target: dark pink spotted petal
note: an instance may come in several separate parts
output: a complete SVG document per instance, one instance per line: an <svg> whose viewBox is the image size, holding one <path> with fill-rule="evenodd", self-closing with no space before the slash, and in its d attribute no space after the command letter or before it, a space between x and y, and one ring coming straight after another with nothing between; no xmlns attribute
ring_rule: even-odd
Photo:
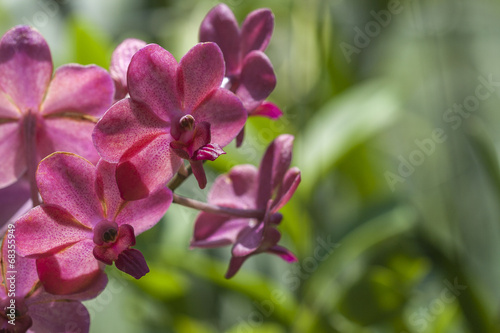
<svg viewBox="0 0 500 333"><path fill-rule="evenodd" d="M117 163L124 153L133 146L150 141L161 134L168 133L169 123L162 120L155 115L147 106L138 104L129 99L124 99L114 104L97 123L92 135L94 143L102 158L109 162Z"/></svg>
<svg viewBox="0 0 500 333"><path fill-rule="evenodd" d="M216 143L223 147L230 143L236 137L243 127L247 118L247 114L240 100L231 92L225 89L219 88L211 96L200 105L192 113L197 122L205 122L210 123L211 143Z"/></svg>
<svg viewBox="0 0 500 333"><path fill-rule="evenodd" d="M199 43L192 48L180 61L177 75L179 92L183 101L183 108L186 113L191 113L201 102L207 98L210 93L219 88L224 77L225 68L223 56L219 47L214 43ZM217 109L212 112L219 112Z"/></svg>
<svg viewBox="0 0 500 333"><path fill-rule="evenodd" d="M129 67L127 79L130 97L135 101L149 106L152 112L165 121L179 118L183 115L181 111L181 101L178 93L177 78L177 70L178 64L174 57L167 51L158 45L154 44L150 44L139 50L133 57Z"/></svg>
<svg viewBox="0 0 500 333"><path fill-rule="evenodd" d="M22 216L15 224L17 241L17 249L18 253L24 256L39 257L47 256L57 252L79 241L92 237L92 229L78 222L71 214L57 206L47 205L45 204L31 209L28 213Z"/></svg>
<svg viewBox="0 0 500 333"><path fill-rule="evenodd" d="M45 204L53 204L61 207L72 215L75 219L87 227L91 227L103 219L103 207L96 193L96 171L95 166L83 158L74 154L66 153L54 153L40 162L37 172L37 182L39 190Z"/></svg>
<svg viewBox="0 0 500 333"><path fill-rule="evenodd" d="M183 161L170 149L170 142L173 140L169 134L161 135L144 145L138 145L131 148L124 154L117 167L116 173L116 177L122 198L128 201L143 199L161 187L165 186L168 182L175 174Z"/></svg>
<svg viewBox="0 0 500 333"><path fill-rule="evenodd" d="M100 276L104 274L103 269L104 264L98 262L94 257L92 252L95 245L91 238L74 244L51 256L35 260L39 277L46 291L52 294L61 295L65 295L83 292L91 288L94 284L101 280Z"/></svg>

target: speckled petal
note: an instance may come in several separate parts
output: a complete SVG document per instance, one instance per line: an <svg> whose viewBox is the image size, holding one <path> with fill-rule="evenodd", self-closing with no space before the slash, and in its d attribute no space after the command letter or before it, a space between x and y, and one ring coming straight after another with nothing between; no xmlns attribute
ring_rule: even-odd
<svg viewBox="0 0 500 333"><path fill-rule="evenodd" d="M56 205L61 207L71 214L76 220L86 226L91 227L103 219L103 212L101 203L96 193L96 169L91 163L80 156L68 153L54 153L40 162L37 172L37 184L44 203Z"/></svg>
<svg viewBox="0 0 500 333"><path fill-rule="evenodd" d="M21 122L10 122L8 123L0 124L0 188L6 187L12 184L21 177L27 168L26 163L26 155Z"/></svg>
<svg viewBox="0 0 500 333"><path fill-rule="evenodd" d="M129 65L134 54L142 48L146 46L146 42L141 40L132 38L128 38L118 45L113 52L111 60L110 69L110 74L112 78L115 83L116 92L115 93L115 101L123 98L127 95L128 91L127 82L127 73Z"/></svg>

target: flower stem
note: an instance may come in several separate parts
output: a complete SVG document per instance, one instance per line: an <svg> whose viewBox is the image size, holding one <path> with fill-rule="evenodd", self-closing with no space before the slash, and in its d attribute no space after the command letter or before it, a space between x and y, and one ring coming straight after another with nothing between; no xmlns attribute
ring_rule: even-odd
<svg viewBox="0 0 500 333"><path fill-rule="evenodd" d="M186 168L182 164L181 170L177 172L177 174L171 180L168 184L167 186L170 190L174 191L176 189L192 174L192 170L190 165L189 164Z"/></svg>
<svg viewBox="0 0 500 333"><path fill-rule="evenodd" d="M28 114L25 116L24 123L24 132L26 148L26 154L27 172L30 185L31 197L32 202L34 207L40 204L38 193L38 188L36 182L37 157L36 150L36 116L28 110Z"/></svg>
<svg viewBox="0 0 500 333"><path fill-rule="evenodd" d="M228 215L237 217L248 218L255 218L261 220L264 218L265 212L264 210L240 209L226 207L214 205L202 202L192 199L181 196L174 193L173 196L173 202L178 204L184 206L199 210L206 212L215 214Z"/></svg>

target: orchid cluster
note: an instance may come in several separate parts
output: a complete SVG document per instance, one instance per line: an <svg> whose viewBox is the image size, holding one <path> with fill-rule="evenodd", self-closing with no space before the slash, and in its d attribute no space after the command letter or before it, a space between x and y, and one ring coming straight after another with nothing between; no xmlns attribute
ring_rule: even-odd
<svg viewBox="0 0 500 333"><path fill-rule="evenodd" d="M240 27L230 9L221 3L208 12L200 27L200 42L178 61L161 46L134 39L126 39L114 51L109 72L97 66L65 65L54 72L49 46L37 31L27 26L17 26L8 31L0 41L0 197L4 234L1 245L2 287L0 291L0 332L59 332L88 331L90 318L81 301L95 297L106 287L105 266L114 264L120 270L138 279L150 272L145 257L134 246L138 235L154 226L167 211L172 202L201 210L195 222L191 247L208 248L232 245L231 256L226 278L234 276L248 257L263 252L275 254L289 262L297 261L293 253L278 244L281 235L277 228L283 217L279 211L293 195L300 181L300 170L291 167L293 135L280 135L270 144L258 168L252 165L238 165L216 179L204 203L173 193L192 173L201 189L208 185L203 162L213 161L225 153L224 148L234 140L239 147L244 139L244 126L249 116L265 116L275 120L283 114L279 108L266 100L275 87L276 79L270 60L264 53L272 34L274 18L270 9L260 9L250 13Z"/></svg>

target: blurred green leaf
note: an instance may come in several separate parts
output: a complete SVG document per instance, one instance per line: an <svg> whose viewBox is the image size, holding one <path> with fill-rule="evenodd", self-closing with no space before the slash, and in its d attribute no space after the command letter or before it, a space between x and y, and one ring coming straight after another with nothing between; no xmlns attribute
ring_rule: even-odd
<svg viewBox="0 0 500 333"><path fill-rule="evenodd" d="M99 31L95 26L92 26L87 22L77 17L75 17L70 20L68 25L72 35L71 41L73 42L73 47L75 54L73 58L78 63L84 65L95 64L108 70L110 64L112 51L109 40L103 31Z"/></svg>

